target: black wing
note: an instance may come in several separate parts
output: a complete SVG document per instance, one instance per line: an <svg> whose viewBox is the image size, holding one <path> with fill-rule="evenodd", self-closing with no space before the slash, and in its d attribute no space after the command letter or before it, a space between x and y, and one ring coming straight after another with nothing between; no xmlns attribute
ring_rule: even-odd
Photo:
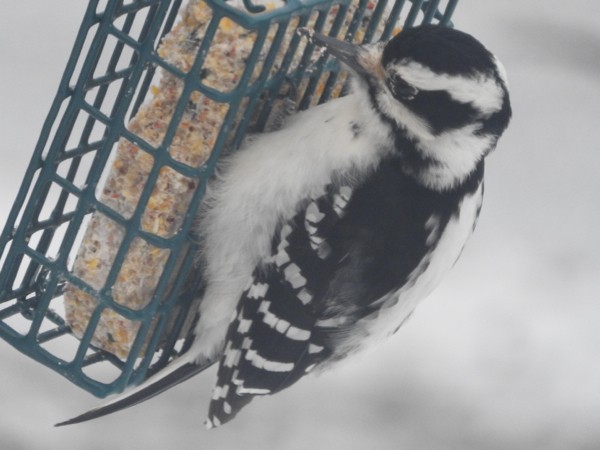
<svg viewBox="0 0 600 450"><path fill-rule="evenodd" d="M483 173L483 165L461 189L441 194L423 188L402 174L399 160L388 160L358 186L347 184L329 185L321 196L313 199L288 223L282 226L274 240L272 258L255 270L251 286L244 292L228 332L227 341L209 411L208 426L217 426L228 421L255 396L275 393L291 385L321 362L346 356L335 351L339 343L353 333L353 324L381 307L381 299L405 285L431 249L449 220L457 211L460 200L467 191L474 191L480 183ZM426 225L432 216L436 217L438 234L432 237L430 227Z"/></svg>

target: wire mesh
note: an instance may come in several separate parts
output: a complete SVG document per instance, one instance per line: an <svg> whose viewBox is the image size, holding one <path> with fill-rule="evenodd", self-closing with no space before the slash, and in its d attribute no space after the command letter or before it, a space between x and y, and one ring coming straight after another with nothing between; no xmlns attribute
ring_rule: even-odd
<svg viewBox="0 0 600 450"><path fill-rule="evenodd" d="M53 369L98 397L121 391L128 385L139 383L188 348L188 333L200 281L192 275L197 244L190 232L208 180L222 151L239 146L248 128L261 129L282 88L290 79L301 88L300 108L308 108L342 92L345 78L336 62L314 57L312 45L303 44L294 29L308 25L328 34L362 42L389 38L399 27L433 22L448 25L458 0L443 1L365 0L293 0L266 8L246 0L238 4L209 0L201 4L211 12L201 36L189 37L193 57L184 69L160 50L178 23L186 20L183 0L89 0L70 58L0 240L0 336L22 352ZM237 27L240 36L251 36L250 52L243 57L239 77L227 88L213 84L207 74L212 52L224 27ZM202 120L201 104L222 111L204 157L192 163L173 152L181 137L182 124ZM136 200L126 212L108 200L123 193L108 189L125 148L147 163L147 171L134 187ZM168 171L167 182L182 182L181 210L166 233L148 224L148 212ZM168 120L161 124L160 139L153 141L131 125L146 109L156 107L157 87L174 86L176 94ZM157 275L135 307L120 298L126 295L118 290L124 266L140 270L149 264ZM99 282L86 277L81 264L95 264L81 248L89 243L90 230L99 223L110 241L94 244L94 250L109 246L110 257ZM115 351L110 343L119 339L114 330L97 337L108 317L130 327L126 351ZM69 294L92 300L83 323L69 318ZM156 258L131 262L132 249L138 246Z"/></svg>

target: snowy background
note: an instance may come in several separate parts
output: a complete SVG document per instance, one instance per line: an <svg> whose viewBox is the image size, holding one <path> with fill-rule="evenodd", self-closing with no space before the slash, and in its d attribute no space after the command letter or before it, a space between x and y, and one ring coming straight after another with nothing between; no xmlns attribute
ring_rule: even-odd
<svg viewBox="0 0 600 450"><path fill-rule="evenodd" d="M523 2L461 0L455 14L455 26L478 37L503 60L510 77L514 118L496 153L488 159L485 203L478 229L453 272L392 341L330 373L305 380L275 397L254 401L231 425L209 432L202 427L214 377L214 369L137 408L87 424L55 430L52 424L94 406L97 400L53 372L31 361L0 340L0 447L4 449L60 448L67 449L203 448L208 449L395 448L418 449L600 449L600 143L594 131L600 126L600 2L585 0L531 0ZM2 133L0 176L0 222L4 222L55 92L87 2L80 0L3 0L0 16L0 129Z"/></svg>

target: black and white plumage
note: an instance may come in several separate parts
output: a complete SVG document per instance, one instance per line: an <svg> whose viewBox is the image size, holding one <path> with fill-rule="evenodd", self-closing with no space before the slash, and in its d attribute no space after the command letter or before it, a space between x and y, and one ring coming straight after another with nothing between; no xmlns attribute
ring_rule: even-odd
<svg viewBox="0 0 600 450"><path fill-rule="evenodd" d="M386 44L354 45L309 32L310 38L355 71L352 94L293 116L282 130L257 136L220 166L220 177L211 185L199 223L203 245L201 258L206 289L201 300L194 342L188 352L142 384L106 404L64 424L88 420L143 401L218 362L219 368L207 423L209 427L225 423L256 396L272 394L290 386L313 369L321 369L394 333L457 260L479 214L483 191L484 157L494 149L511 116L505 71L494 56L469 34L438 26L423 26L405 30Z"/></svg>

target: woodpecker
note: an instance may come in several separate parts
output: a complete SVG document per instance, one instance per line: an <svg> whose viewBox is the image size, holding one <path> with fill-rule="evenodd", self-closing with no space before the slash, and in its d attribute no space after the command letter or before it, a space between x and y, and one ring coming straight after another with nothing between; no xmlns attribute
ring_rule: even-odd
<svg viewBox="0 0 600 450"><path fill-rule="evenodd" d="M510 122L511 112L506 73L498 59L470 34L442 26L426 25L403 30L387 43L356 45L314 32L304 31L310 40L353 71L351 94L292 116L280 130L255 136L239 151L228 157L219 167L216 179L210 185L197 223L202 244L200 271L206 286L199 308L191 349L138 387L123 393L110 402L59 425L85 421L139 403L218 363L218 373L206 423L209 428L226 423L255 397L274 394L290 386L311 371L321 371L396 332L422 300L436 287L445 273L454 265L477 221L482 202L484 161Z"/></svg>

